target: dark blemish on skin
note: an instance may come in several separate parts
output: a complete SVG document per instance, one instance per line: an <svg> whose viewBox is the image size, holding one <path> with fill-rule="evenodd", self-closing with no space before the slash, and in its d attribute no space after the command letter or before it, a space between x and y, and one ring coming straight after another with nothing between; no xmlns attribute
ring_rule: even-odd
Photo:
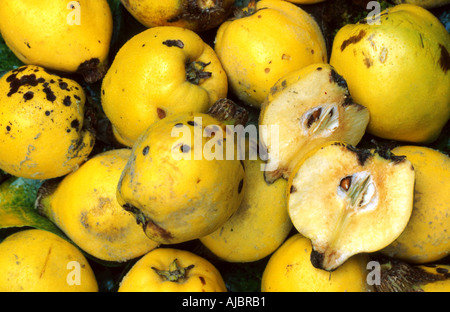
<svg viewBox="0 0 450 312"><path fill-rule="evenodd" d="M76 95L75 95L74 94L74 98L79 101L82 99L78 96Z"/></svg>
<svg viewBox="0 0 450 312"><path fill-rule="evenodd" d="M24 100L26 101L31 100L34 96L34 92L30 91L26 92L23 96Z"/></svg>
<svg viewBox="0 0 450 312"><path fill-rule="evenodd" d="M149 146L146 146L143 150L142 152L145 157L148 153L149 151Z"/></svg>
<svg viewBox="0 0 450 312"><path fill-rule="evenodd" d="M358 149L350 145L346 145L347 149L355 153L358 159L358 163L362 166L364 166L365 162L374 155L367 149Z"/></svg>
<svg viewBox="0 0 450 312"><path fill-rule="evenodd" d="M68 86L69 85L65 82L59 82L59 87L63 90L67 90Z"/></svg>
<svg viewBox="0 0 450 312"><path fill-rule="evenodd" d="M197 124L193 121L188 121L187 124L191 126L196 126Z"/></svg>
<svg viewBox="0 0 450 312"><path fill-rule="evenodd" d="M166 113L163 109L159 108L157 108L157 114L160 120L161 119L162 119L166 117Z"/></svg>
<svg viewBox="0 0 450 312"><path fill-rule="evenodd" d="M201 280L202 285L206 285L206 282L204 278L205 277L199 276L200 282Z"/></svg>
<svg viewBox="0 0 450 312"><path fill-rule="evenodd" d="M45 111L45 115L48 116L49 116L51 112L49 111Z"/></svg>
<svg viewBox="0 0 450 312"><path fill-rule="evenodd" d="M175 47L182 48L184 47L184 43L180 40L167 40L163 42L163 44L169 47Z"/></svg>
<svg viewBox="0 0 450 312"><path fill-rule="evenodd" d="M290 190L290 192L291 194L296 192L297 190L295 186L293 185L291 185Z"/></svg>
<svg viewBox="0 0 450 312"><path fill-rule="evenodd" d="M73 120L71 123L71 127L75 129L77 131L78 131L80 124L79 120L77 119Z"/></svg>
<svg viewBox="0 0 450 312"><path fill-rule="evenodd" d="M317 71L321 71L322 69L322 67L318 67L317 70Z"/></svg>
<svg viewBox="0 0 450 312"><path fill-rule="evenodd" d="M176 126L174 127L178 127L176 128L181 127L184 125L182 123L178 123L174 125Z"/></svg>
<svg viewBox="0 0 450 312"><path fill-rule="evenodd" d="M36 74L25 75L19 78L17 78L17 73L14 73L7 77L6 81L10 83L10 90L8 94L6 95L9 97L18 92L19 88L22 86L31 86L35 87L40 83L46 82L44 78L36 78Z"/></svg>
<svg viewBox="0 0 450 312"><path fill-rule="evenodd" d="M70 96L66 96L64 100L63 99L63 104L66 106L71 106L72 102L71 104L71 100Z"/></svg>
<svg viewBox="0 0 450 312"><path fill-rule="evenodd" d="M439 61L439 65L441 68L445 73L445 75L450 68L450 58L448 50L441 44L439 44L441 54L440 57Z"/></svg>
<svg viewBox="0 0 450 312"><path fill-rule="evenodd" d="M180 148L181 152L186 153L188 153L190 150L191 149L189 145L186 145L184 144L180 146Z"/></svg>
<svg viewBox="0 0 450 312"><path fill-rule="evenodd" d="M347 89L348 89L348 86L346 80L333 69L332 69L330 73L330 82L335 82L336 84L342 88Z"/></svg>
<svg viewBox="0 0 450 312"><path fill-rule="evenodd" d="M10 126L6 126L6 129L8 132L11 131L11 127Z"/></svg>
<svg viewBox="0 0 450 312"><path fill-rule="evenodd" d="M341 46L341 51L344 51L345 48L351 44L355 44L361 40L366 35L366 31L364 30L360 30L359 34L351 37L346 40L344 40Z"/></svg>
<svg viewBox="0 0 450 312"><path fill-rule="evenodd" d="M30 42L25 42L26 46L29 48L31 48L30 44L28 43Z"/></svg>
<svg viewBox="0 0 450 312"><path fill-rule="evenodd" d="M43 91L46 95L46 97L48 101L53 102L56 100L56 97L50 87L46 86L48 87L44 87Z"/></svg>
<svg viewBox="0 0 450 312"><path fill-rule="evenodd" d="M315 268L322 269L322 265L324 260L324 254L322 254L314 250L312 250L310 257L310 261L311 263Z"/></svg>
<svg viewBox="0 0 450 312"><path fill-rule="evenodd" d="M242 190L244 181L245 180L241 179L238 186L238 193L240 194Z"/></svg>

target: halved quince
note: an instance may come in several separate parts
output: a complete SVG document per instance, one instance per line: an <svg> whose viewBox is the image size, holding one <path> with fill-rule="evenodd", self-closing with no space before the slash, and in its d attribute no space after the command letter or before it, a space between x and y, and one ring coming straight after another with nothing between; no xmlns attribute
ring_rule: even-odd
<svg viewBox="0 0 450 312"><path fill-rule="evenodd" d="M331 271L337 268L353 255L366 252L375 252L387 246L399 236L407 225L412 212L415 176L413 165L404 157L395 156L383 150L359 149L343 142L330 142L316 149L295 168L288 182L288 211L294 226L298 231L312 241L311 263L317 268Z"/></svg>
<svg viewBox="0 0 450 312"><path fill-rule="evenodd" d="M260 125L268 127L277 127L278 131L271 129L261 132L261 140L269 154L269 160L266 167L265 176L267 182L271 183L281 177L288 179L293 167L311 150L329 141L341 141L354 145L358 144L364 134L369 121L369 112L365 107L353 102L344 79L328 64L314 64L290 74L281 79L273 86L269 95L262 105L259 121ZM279 132L277 136L272 134Z"/></svg>

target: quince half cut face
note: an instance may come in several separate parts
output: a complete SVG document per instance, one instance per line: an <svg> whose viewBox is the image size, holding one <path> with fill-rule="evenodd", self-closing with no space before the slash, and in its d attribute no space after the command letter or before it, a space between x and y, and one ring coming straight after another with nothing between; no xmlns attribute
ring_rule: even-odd
<svg viewBox="0 0 450 312"><path fill-rule="evenodd" d="M354 103L350 95L345 80L329 65L320 63L311 65L290 74L281 79L272 87L271 92L262 106L259 119L260 125L268 127L276 127L279 131L261 131L261 142L267 150L269 157L265 171L265 179L270 184L281 177L288 179L293 168L308 152L329 141L341 141L354 145L358 144L364 134L369 121L369 112L364 106Z"/></svg>
<svg viewBox="0 0 450 312"><path fill-rule="evenodd" d="M294 226L301 234L309 238L312 244L311 261L316 268L332 271L341 265L354 254L377 251L388 245L400 235L409 221L412 211L415 176L413 166L405 157L395 156L386 151L355 148L351 145L340 142L329 142L309 154L294 170L288 182L288 211Z"/></svg>

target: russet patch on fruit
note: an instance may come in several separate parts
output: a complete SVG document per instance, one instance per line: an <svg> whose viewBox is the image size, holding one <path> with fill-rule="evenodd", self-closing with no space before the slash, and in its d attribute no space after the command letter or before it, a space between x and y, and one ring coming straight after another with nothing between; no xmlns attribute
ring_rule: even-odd
<svg viewBox="0 0 450 312"><path fill-rule="evenodd" d="M301 234L311 239L313 247L311 261L315 267L331 271L337 268L353 255L365 252L375 252L392 243L404 230L410 218L412 210L415 175L413 165L405 158L378 151L359 149L341 142L331 142L315 150L296 167L288 181L288 210L294 226Z"/></svg>

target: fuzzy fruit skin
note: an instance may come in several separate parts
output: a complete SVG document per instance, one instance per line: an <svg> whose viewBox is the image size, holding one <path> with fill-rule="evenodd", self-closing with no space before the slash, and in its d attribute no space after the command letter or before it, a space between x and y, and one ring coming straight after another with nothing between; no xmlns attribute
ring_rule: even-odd
<svg viewBox="0 0 450 312"><path fill-rule="evenodd" d="M189 251L172 248L157 248L147 254L134 265L120 283L119 292L228 292L225 283L219 271L207 260ZM160 270L168 270L170 264L177 259L178 266L185 268L192 265L194 266L187 270L186 277L175 281L169 281L157 274L153 268Z"/></svg>
<svg viewBox="0 0 450 312"><path fill-rule="evenodd" d="M120 0L126 9L142 24L147 27L166 26L177 26L187 28L196 32L202 32L215 27L225 20L233 8L234 0L215 1L209 0L203 0L199 1L193 0L167 0L163 1L153 0Z"/></svg>
<svg viewBox="0 0 450 312"><path fill-rule="evenodd" d="M404 155L413 165L415 169L416 180L414 191L414 201L412 214L407 226L400 236L391 244L381 251L386 255L413 263L420 264L433 262L441 259L450 254L450 233L447 232L450 227L450 195L448 191L448 183L450 180L450 158L446 155L436 150L422 146L411 146L406 145L394 148L392 151L395 155Z"/></svg>
<svg viewBox="0 0 450 312"><path fill-rule="evenodd" d="M115 135L119 142L127 146L131 147L137 139L151 124L169 115L182 112L204 112L218 99L226 97L228 89L227 77L213 49L208 45L193 31L179 27L171 26L162 26L148 29L129 40L119 51L105 77L102 86L102 105L105 113L112 123ZM208 64L203 71L212 73L211 77L200 80L198 84L191 83L186 78L186 63L198 61Z"/></svg>
<svg viewBox="0 0 450 312"><path fill-rule="evenodd" d="M246 104L259 108L261 104L269 93L271 88L277 80L291 71L301 68L312 63L327 62L327 55L324 37L315 20L298 6L284 1L264 0L256 3L256 12L249 16L227 21L221 24L217 32L215 43L215 50L229 78L230 89Z"/></svg>
<svg viewBox="0 0 450 312"><path fill-rule="evenodd" d="M337 270L330 272L315 268L311 263L310 259L311 249L311 241L300 234L294 234L271 256L262 276L261 287L261 292L364 292L373 291L372 287L367 284L366 279L368 272L365 268L369 260L360 254L349 259L341 266Z"/></svg>
<svg viewBox="0 0 450 312"><path fill-rule="evenodd" d="M117 149L98 154L86 162L76 171L64 177L51 194L40 199L40 211L51 220L79 247L96 258L107 261L123 262L143 255L159 245L147 237L130 213L123 210L117 201L116 196L117 185L123 170L131 154L131 149Z"/></svg>
<svg viewBox="0 0 450 312"><path fill-rule="evenodd" d="M449 57L450 45L450 35L436 17L426 10L418 6L402 4L391 8L381 14L380 25L364 23L347 25L340 29L335 38L332 49L330 63L346 79L351 94L356 102L367 107L371 116L367 131L382 138L417 143L429 143L435 140L450 117L450 61Z"/></svg>
<svg viewBox="0 0 450 312"><path fill-rule="evenodd" d="M94 135L84 128L85 95L81 86L74 81L46 72L43 68L32 65L26 65L5 74L0 80L0 146L0 168L5 171L15 176L33 179L48 179L62 176L76 169L88 156L92 150L95 140Z"/></svg>
<svg viewBox="0 0 450 312"><path fill-rule="evenodd" d="M287 181L281 179L272 184L266 183L263 172L264 162L260 159L245 159L244 164L247 181L247 185L244 191L244 197L240 207L220 228L213 233L199 239L203 244L218 257L229 262L250 262L259 260L267 256L276 250L284 241L292 228L292 224L288 215L286 205L286 196L285 192Z"/></svg>
<svg viewBox="0 0 450 312"><path fill-rule="evenodd" d="M80 5L78 9L80 19L78 24L71 25L73 11L68 6L70 1L48 0L6 0L0 2L0 31L8 46L22 62L41 66L50 69L66 72L76 72L82 63L92 60L98 60L98 66L102 67L107 60L112 32L112 15L107 0L77 0Z"/></svg>
<svg viewBox="0 0 450 312"><path fill-rule="evenodd" d="M55 234L42 230L32 229L18 232L7 237L0 245L0 291L11 292L97 292L98 288L97 281L88 261L80 251L72 244ZM79 263L80 273L79 285L67 283L73 280L70 277L71 272L76 273L73 266L69 266L71 262Z"/></svg>
<svg viewBox="0 0 450 312"><path fill-rule="evenodd" d="M210 234L226 221L238 208L242 200L246 182L244 169L237 157L232 160L226 158L225 139L232 139L226 136L225 124L206 114L198 113L181 113L167 117L151 126L138 140L133 147L132 155L123 172L119 182L117 199L123 207L136 215L138 221L142 223L146 234L152 239L163 244L184 242ZM203 133L211 132L215 127L219 130L214 137L208 137ZM212 154L214 145L216 153Z"/></svg>

